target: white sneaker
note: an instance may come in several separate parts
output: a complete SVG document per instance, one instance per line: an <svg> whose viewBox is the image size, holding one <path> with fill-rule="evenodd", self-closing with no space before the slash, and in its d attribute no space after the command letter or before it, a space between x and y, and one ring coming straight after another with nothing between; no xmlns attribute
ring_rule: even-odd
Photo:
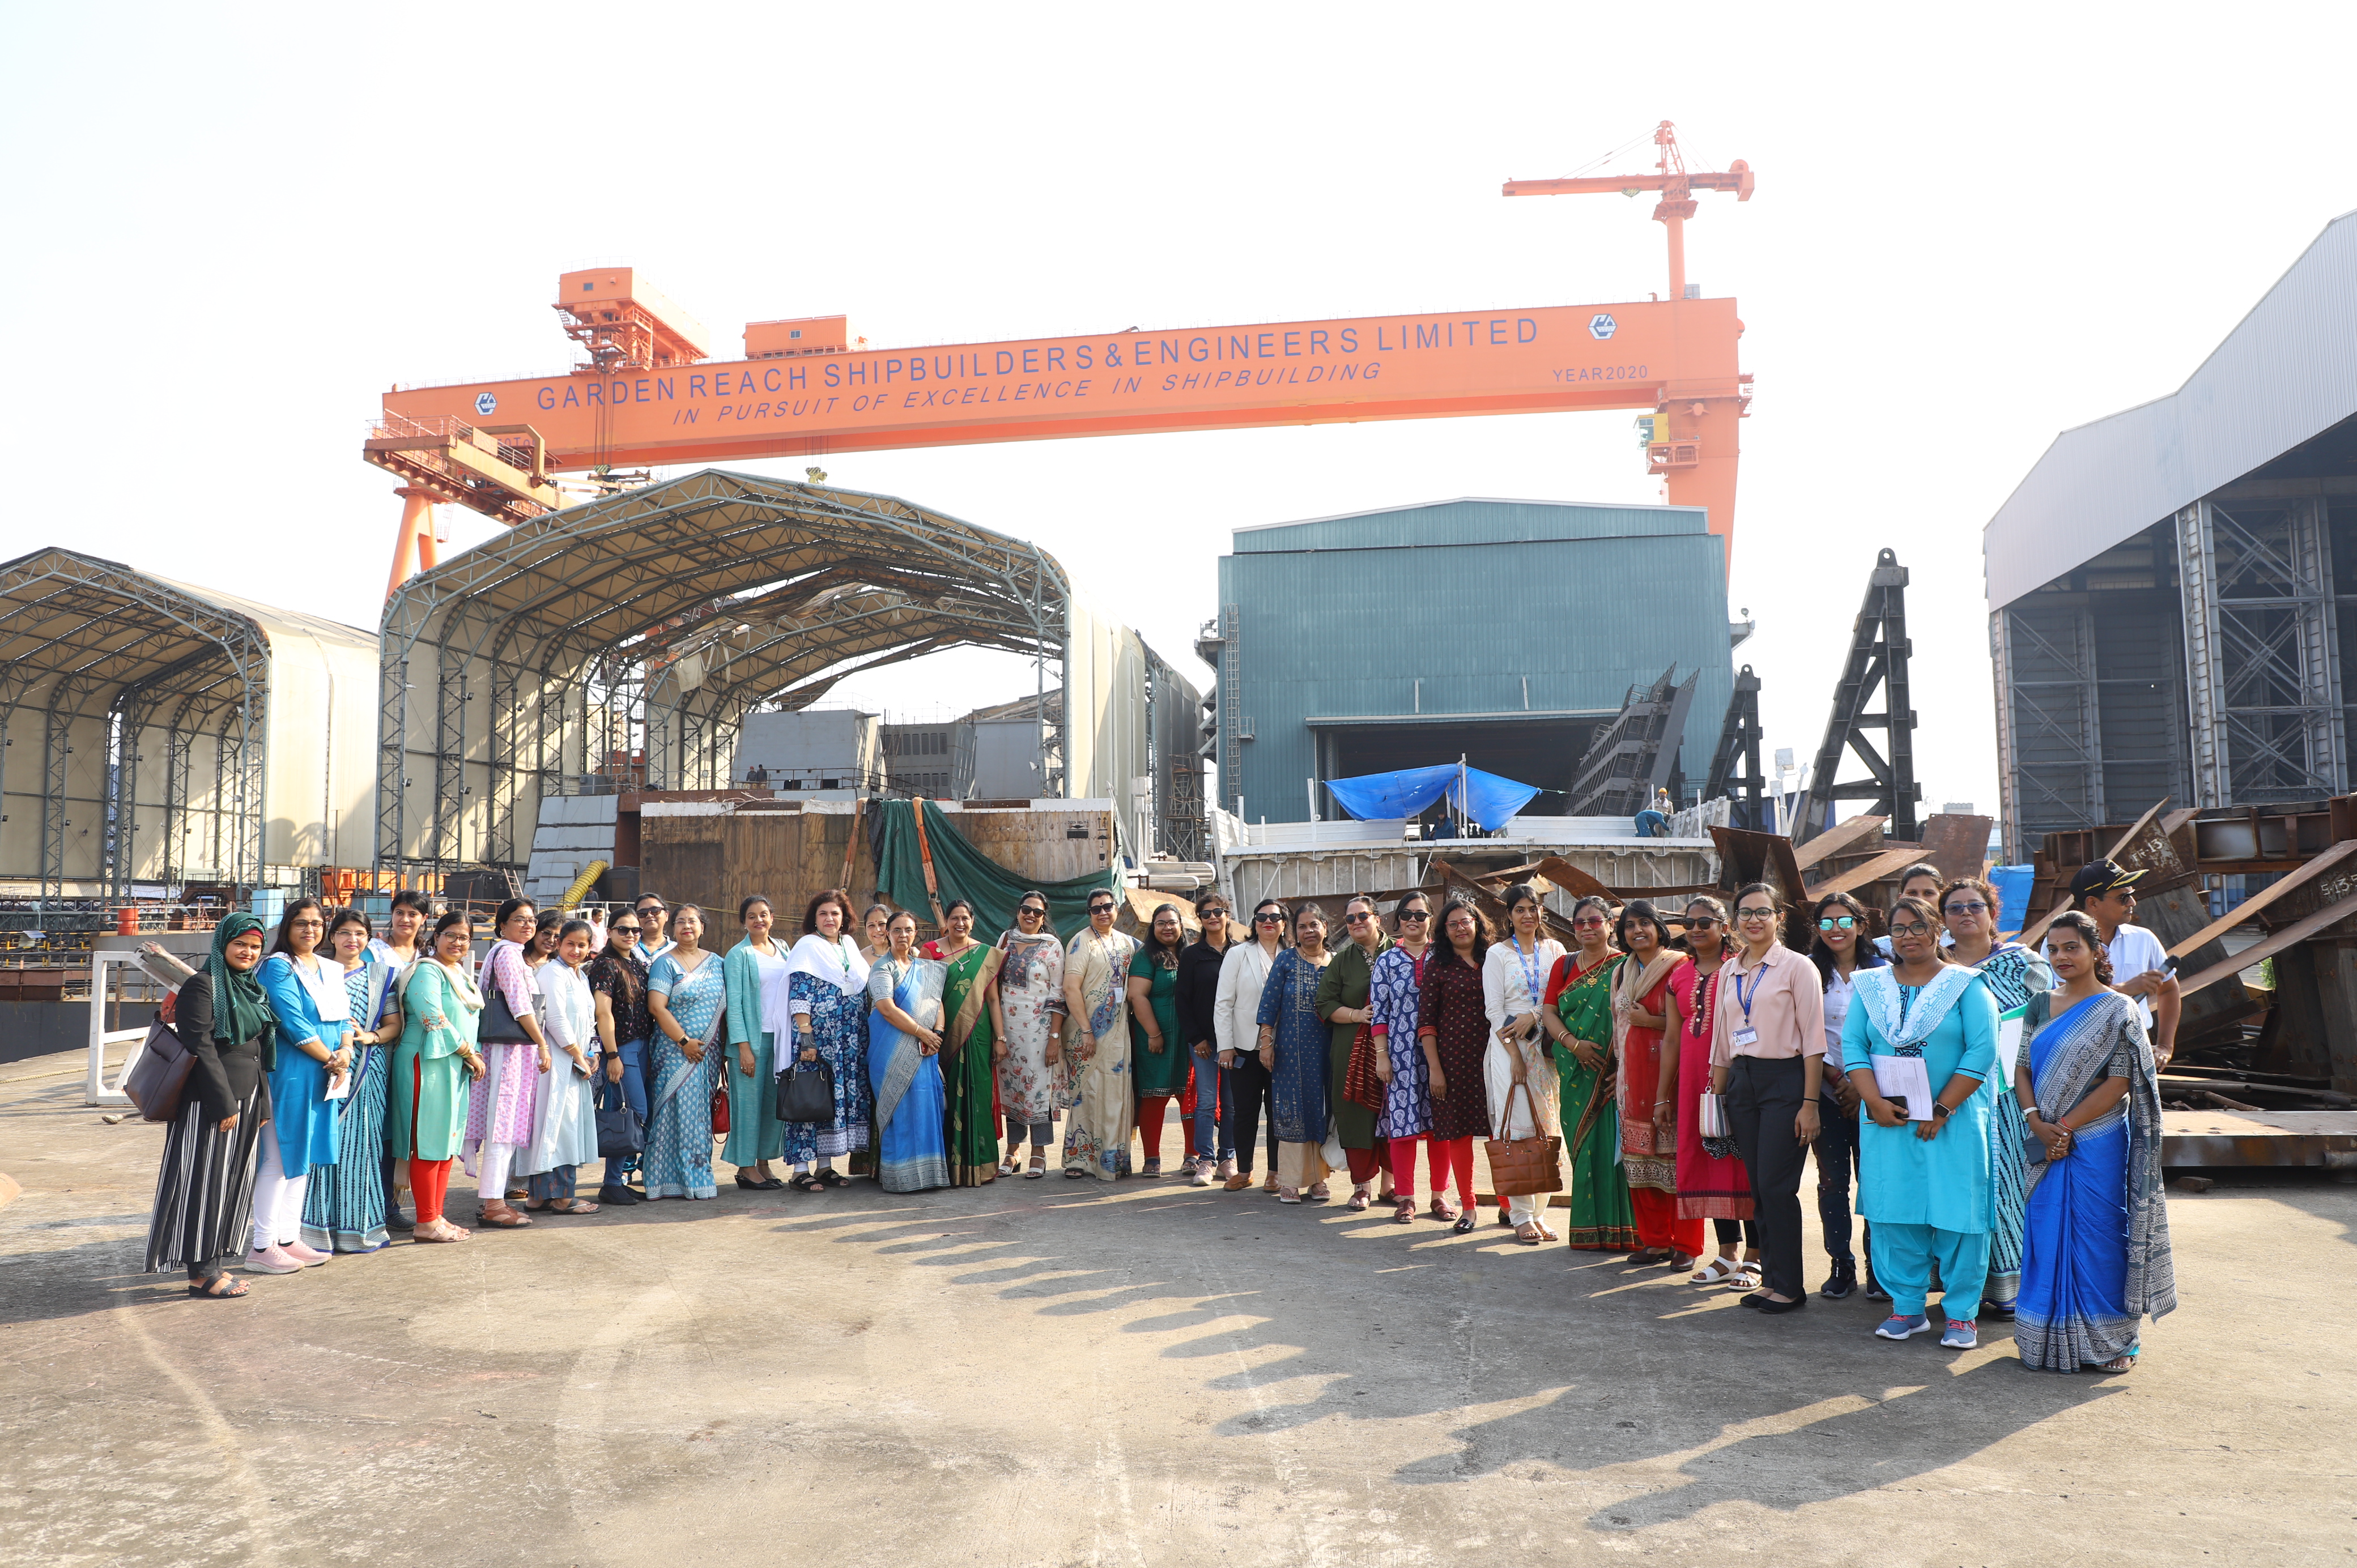
<svg viewBox="0 0 2357 1568"><path fill-rule="evenodd" d="M1209 1187L1214 1185L1212 1167L1210 1162L1199 1160L1195 1163L1189 1186L1197 1187Z"/></svg>

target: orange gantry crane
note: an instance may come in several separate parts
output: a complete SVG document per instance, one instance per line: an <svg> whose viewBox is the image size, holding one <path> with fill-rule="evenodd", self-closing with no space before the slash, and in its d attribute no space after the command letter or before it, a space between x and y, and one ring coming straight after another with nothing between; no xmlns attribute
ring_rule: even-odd
<svg viewBox="0 0 2357 1568"><path fill-rule="evenodd" d="M1742 327L1732 297L1703 298L1684 282L1683 227L1701 189L1752 195L1753 172L1739 159L1722 174L1687 171L1669 121L1653 133L1659 154L1654 174L1506 183L1505 196L1659 190L1654 218L1668 226L1671 295L1639 302L1281 322L882 349L851 338L842 315L748 324L741 360L711 361L707 330L626 267L564 274L555 310L586 357L570 373L532 380L392 390L362 455L397 477L404 508L387 590L437 561L432 507L456 503L511 525L565 504L555 475L676 464L1076 436L1517 413L1641 408L1650 471L1664 477L1669 502L1706 508L1709 529L1731 544L1740 418L1751 392L1736 351Z"/></svg>

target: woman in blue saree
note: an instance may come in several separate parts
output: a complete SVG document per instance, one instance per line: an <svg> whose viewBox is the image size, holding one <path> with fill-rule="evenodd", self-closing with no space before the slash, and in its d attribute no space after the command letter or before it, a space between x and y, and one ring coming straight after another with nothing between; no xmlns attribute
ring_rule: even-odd
<svg viewBox="0 0 2357 1568"><path fill-rule="evenodd" d="M916 922L913 915L902 910L891 916L888 928L888 950L870 969L866 987L869 1001L867 1071L874 1087L877 1181L887 1192L913 1192L952 1186L946 1128L947 1090L940 1065L942 1011L948 966L914 954Z"/></svg>
<svg viewBox="0 0 2357 1568"><path fill-rule="evenodd" d="M2025 1368L2068 1373L2087 1367L2118 1374L2135 1366L2141 1318L2163 1316L2176 1305L2172 1256L2162 1191L2160 1112L2153 1053L2136 1001L2108 988L2110 969L2093 920L2075 911L2060 916L2047 933L2047 956L2062 983L2056 992L2032 999L2026 1020L2027 1047L2017 1065L2012 1087L2029 1133L2024 1256L2014 1336Z"/></svg>

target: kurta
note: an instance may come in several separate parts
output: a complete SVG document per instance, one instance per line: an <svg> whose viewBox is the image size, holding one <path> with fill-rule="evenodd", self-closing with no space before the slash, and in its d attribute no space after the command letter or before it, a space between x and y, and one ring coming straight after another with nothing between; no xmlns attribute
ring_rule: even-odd
<svg viewBox="0 0 2357 1568"><path fill-rule="evenodd" d="M1756 1213L1748 1174L1738 1156L1714 1157L1705 1149L1700 1130L1699 1096L1709 1088L1717 991L1724 966L1706 977L1692 961L1673 972L1669 989L1677 1004L1679 1065L1676 1077L1674 1114L1677 1209L1678 1219L1749 1219Z"/></svg>
<svg viewBox="0 0 2357 1568"><path fill-rule="evenodd" d="M786 989L787 948L773 939L767 954L753 948L749 939L742 939L724 958L726 1051L719 1067L728 1089L729 1129L720 1157L733 1165L746 1167L783 1155L786 1133L777 1115L776 1077L785 1064L779 1058L781 1046L791 1054L790 1042L781 1041L769 993L773 987L782 994ZM741 1051L749 1051L753 1064L750 1075L742 1070Z"/></svg>
<svg viewBox="0 0 2357 1568"><path fill-rule="evenodd" d="M1065 1170L1084 1169L1100 1180L1111 1181L1128 1172L1135 1113L1130 1053L1131 1031L1122 1025L1128 1013L1125 980L1137 945L1135 939L1116 930L1098 938L1092 928L1077 935L1065 950L1064 963L1068 985L1077 975L1082 1015L1067 1021L1057 1100L1067 1113L1061 1160ZM1092 1058L1080 1060L1080 1035L1084 1027L1096 1041Z"/></svg>
<svg viewBox="0 0 2357 1568"><path fill-rule="evenodd" d="M538 1047L524 1040L513 1042L482 1042L479 1051L486 1064L485 1077L472 1083L464 1156L470 1175L476 1172L474 1158L484 1142L506 1144L521 1149L530 1145L536 1125L541 1079ZM538 1011L538 990L518 943L503 940L493 943L484 958L477 982L484 993L487 1015L495 990L519 1022Z"/></svg>
<svg viewBox="0 0 2357 1568"><path fill-rule="evenodd" d="M403 1036L393 1054L390 1088L391 1113L386 1129L387 1152L394 1158L443 1161L458 1155L469 1111L468 1071L458 1050L475 1047L482 1004L480 995L470 981L436 959L415 962L404 981L399 1006L404 1022Z"/></svg>
<svg viewBox="0 0 2357 1568"><path fill-rule="evenodd" d="M1443 1141L1490 1136L1491 1128L1482 1070L1490 1037L1481 972L1437 945L1426 966L1419 1004L1419 1034L1429 1029L1444 1082L1432 1091L1430 1136Z"/></svg>
<svg viewBox="0 0 2357 1568"><path fill-rule="evenodd" d="M1177 1016L1177 971L1175 965L1166 968L1155 960L1149 947L1142 942L1125 968L1126 977L1149 981L1148 1004L1164 1045L1159 1054L1151 1049L1145 1026L1135 1018L1135 1007L1128 1008L1136 1097L1140 1100L1178 1096L1188 1076L1191 1056L1181 1037Z"/></svg>
<svg viewBox="0 0 2357 1568"><path fill-rule="evenodd" d="M1315 1012L1329 1026L1328 1101L1338 1138L1344 1148L1371 1149L1376 1146L1377 1110L1349 1100L1344 1092L1350 1064L1360 1033L1372 1029L1370 1024L1335 1022L1331 1016L1337 1007L1358 1008L1368 1006L1372 992L1372 966L1392 945L1388 936L1379 930L1377 950L1372 955L1354 940L1346 941L1328 963L1319 980L1314 1000Z"/></svg>
<svg viewBox="0 0 2357 1568"><path fill-rule="evenodd" d="M683 970L675 951L654 961L648 972L648 993L665 998L673 1021L691 1040L716 1042L705 1047L701 1062L689 1062L683 1049L658 1026L651 1038L650 1103L641 1167L647 1197L714 1198L718 1193L714 1175L711 1106L718 1070L726 1053L718 1047L716 1025L725 1004L724 959L705 952L694 971Z"/></svg>
<svg viewBox="0 0 2357 1568"><path fill-rule="evenodd" d="M942 1085L945 1140L952 1186L975 1187L996 1179L998 1154L998 1122L995 1108L995 1054L996 1036L987 998L1004 956L996 948L977 942L945 961L942 993L942 1044L937 1059Z"/></svg>
<svg viewBox="0 0 2357 1568"><path fill-rule="evenodd" d="M1887 1129L1862 1114L1859 1212L1873 1222L1927 1226L1952 1232L1986 1234L1989 1225L1988 1095L1984 1090L1967 1098L1932 1141L1920 1140L1911 1122ZM1984 984L1969 984L1919 1047L1935 1099L1952 1076L1959 1071L1984 1081L1995 1071L1997 1009ZM1853 972L1854 999L1843 1030L1843 1062L1853 1070L1867 1064L1872 1056L1899 1056L1870 1003L1872 989L1894 972L1877 968Z"/></svg>
<svg viewBox="0 0 2357 1568"><path fill-rule="evenodd" d="M1050 933L1030 938L1011 930L1002 940L998 983L1007 1055L997 1066L996 1081L1000 1105L1006 1117L1035 1125L1054 1121L1056 1070L1046 1059L1049 1043L1059 1036L1064 1022L1063 948Z"/></svg>
<svg viewBox="0 0 2357 1568"><path fill-rule="evenodd" d="M1286 949L1275 958L1261 994L1256 1024L1275 1026L1274 1065L1271 1069L1270 1114L1280 1144L1322 1144L1326 1137L1329 1115L1329 1050L1331 1032L1317 1014L1313 1004L1325 962L1309 960L1297 949Z"/></svg>
<svg viewBox="0 0 2357 1568"><path fill-rule="evenodd" d="M1423 975L1437 950L1427 945L1421 955L1412 955L1405 947L1393 943L1372 964L1369 987L1370 1031L1381 1029L1391 1071L1375 1132L1379 1137L1403 1139L1421 1136L1430 1132L1433 1113L1427 1068L1417 1033Z"/></svg>
<svg viewBox="0 0 2357 1568"><path fill-rule="evenodd" d="M382 1166L385 1121L393 1046L357 1045L351 1086L339 1120L337 1160L315 1170L305 1197L301 1229L302 1240L317 1251L370 1252L390 1243ZM344 972L349 1015L357 1030L372 1033L384 1013L395 978L394 964L366 961Z"/></svg>
<svg viewBox="0 0 2357 1568"><path fill-rule="evenodd" d="M315 970L299 971L292 955L278 952L264 959L257 976L279 1026L275 1062L269 1075L275 1133L283 1174L290 1179L307 1175L312 1165L333 1165L338 1155L337 1124L342 1103L323 1099L328 1081L328 1068L299 1048L301 1041L317 1040L331 1054L341 1047L347 1005L339 964L314 954ZM336 1017L322 1017L323 1004Z"/></svg>
<svg viewBox="0 0 2357 1568"><path fill-rule="evenodd" d="M1614 951L1583 970L1579 953L1558 960L1547 993L1571 1037L1597 1047L1603 1065L1592 1069L1581 1064L1577 1055L1558 1047L1559 1113L1572 1167L1571 1208L1566 1236L1569 1246L1578 1250L1629 1251L1639 1245L1625 1175L1620 1165L1620 1105L1617 1096L1610 985L1627 956Z"/></svg>
<svg viewBox="0 0 2357 1568"><path fill-rule="evenodd" d="M552 1070L544 1082L538 1101L533 1138L528 1149L520 1152L516 1169L525 1176L561 1171L598 1158L595 1101L599 1045L594 1035L594 1003L584 973L554 958L536 972L544 1000L543 1025L551 1047ZM576 1069L565 1047L578 1046L593 1069L587 1076Z"/></svg>
<svg viewBox="0 0 2357 1568"><path fill-rule="evenodd" d="M809 1017L809 1030L796 1038L793 1049L814 1048L834 1074L834 1116L826 1123L785 1123L784 1157L799 1165L868 1149L874 1101L867 1069L868 1003L865 979L854 993L815 975L798 971L791 976L790 1003L793 1015Z"/></svg>
<svg viewBox="0 0 2357 1568"><path fill-rule="evenodd" d="M1559 1131L1559 1089L1556 1067L1545 1051L1546 1036L1540 1030L1512 1047L1499 1040L1496 1032L1513 1019L1541 1009L1545 980L1564 953L1561 944L1548 938L1537 940L1535 952L1525 952L1510 940L1491 944L1483 966L1485 1015L1491 1033L1485 1047L1482 1069L1492 1135L1503 1139L1554 1135ZM1519 1053L1528 1095L1513 1093L1515 1055Z"/></svg>

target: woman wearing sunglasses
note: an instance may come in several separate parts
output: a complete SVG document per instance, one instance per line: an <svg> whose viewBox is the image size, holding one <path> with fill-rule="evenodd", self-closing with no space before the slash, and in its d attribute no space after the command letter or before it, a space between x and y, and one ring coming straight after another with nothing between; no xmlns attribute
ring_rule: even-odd
<svg viewBox="0 0 2357 1568"><path fill-rule="evenodd" d="M1698 896L1685 906L1684 945L1691 961L1672 974L1668 1003L1677 1049L1663 1051L1654 1110L1657 1131L1674 1133L1676 1150L1678 1215L1682 1220L1711 1219L1717 1254L1689 1276L1689 1283L1736 1286L1754 1292L1760 1283L1755 1202L1742 1161L1730 1154L1714 1155L1705 1144L1699 1123L1699 1097L1711 1084L1711 1060L1721 974L1734 950L1727 908L1716 897Z"/></svg>
<svg viewBox="0 0 2357 1568"><path fill-rule="evenodd" d="M1630 1251L1641 1246L1620 1157L1611 990L1615 974L1627 959L1616 947L1609 903L1599 896L1579 898L1571 914L1577 947L1557 962L1547 984L1544 1021L1559 1061L1560 1117L1572 1169L1567 1244L1576 1251Z"/></svg>
<svg viewBox="0 0 2357 1568"><path fill-rule="evenodd" d="M1114 929L1118 901L1109 889L1092 890L1087 908L1089 924L1068 944L1064 962L1067 1026L1059 1077L1059 1105L1066 1112L1062 1165L1067 1179L1116 1180L1129 1173L1135 1112L1126 983L1130 964L1139 947L1135 939Z"/></svg>
<svg viewBox="0 0 2357 1568"><path fill-rule="evenodd" d="M1989 884L1975 877L1951 880L1942 891L1940 907L1948 939L1947 961L1978 972L2003 1018L2054 987L2054 972L2043 958L2023 944L1998 940L1999 900ZM1991 1173L1990 1262L1982 1305L1999 1319L2012 1319L2020 1285L2024 1218L2028 1189L2024 1139L2029 1132L2012 1095L2001 1092L1992 1097L1989 1130Z"/></svg>
<svg viewBox="0 0 2357 1568"><path fill-rule="evenodd" d="M1379 1169L1385 1176L1382 1202L1395 1202L1390 1177L1388 1145L1375 1136L1375 1123L1383 1095L1373 1071L1371 995L1373 964L1391 945L1371 897L1357 894L1345 903L1344 923L1349 938L1321 975L1314 1001L1315 1010L1330 1026L1329 1101L1337 1138L1345 1152L1354 1188L1346 1207L1362 1212L1374 1200L1370 1187ZM1355 1080L1361 1084L1366 1102L1352 1099L1348 1090ZM1361 1070L1352 1072L1355 1057Z"/></svg>
<svg viewBox="0 0 2357 1568"><path fill-rule="evenodd" d="M1448 1161L1445 1150L1429 1141L1432 1118L1428 1067L1418 1035L1419 1001L1424 974L1433 950L1431 900L1419 891L1403 897L1394 915L1397 936L1372 963L1368 1006L1370 1036L1374 1048L1374 1069L1384 1089L1375 1134L1388 1143L1395 1223L1413 1223L1416 1211L1415 1157L1418 1143L1426 1144L1436 1218L1454 1218L1443 1197L1448 1183Z"/></svg>
<svg viewBox="0 0 2357 1568"><path fill-rule="evenodd" d="M1237 1162L1237 1172L1225 1179L1225 1190L1235 1191L1251 1187L1264 1107L1270 1081L1258 1054L1255 1022L1263 992L1278 954L1283 950L1286 919L1282 903L1266 897L1254 908L1249 940L1237 942L1222 959L1212 1018L1224 1098L1222 1113ZM1278 1146L1274 1119L1268 1125L1265 1191L1276 1191Z"/></svg>
<svg viewBox="0 0 2357 1568"><path fill-rule="evenodd" d="M1056 1069L1061 1055L1060 1036L1066 1016L1063 948L1051 925L1046 895L1033 889L1023 894L1016 906L1014 929L1005 931L998 944L1002 956L997 980L1006 1055L997 1065L998 1099L1006 1122L1006 1148L1003 1174L1013 1176L1026 1133L1031 1145L1025 1179L1043 1178L1053 1137Z"/></svg>
<svg viewBox="0 0 2357 1568"><path fill-rule="evenodd" d="M1786 1314L1806 1306L1798 1187L1808 1144L1817 1136L1821 1069L1824 1049L1821 988L1813 967L1778 940L1782 907L1770 886L1753 882L1738 891L1734 910L1740 950L1720 974L1713 1047L1714 1087L1725 1097L1728 1122L1754 1194L1763 1261L1763 1285L1742 1300L1769 1315Z"/></svg>
<svg viewBox="0 0 2357 1568"><path fill-rule="evenodd" d="M1825 1063L1820 1101L1820 1134L1813 1150L1818 1172L1817 1197L1823 1239L1832 1271L1819 1294L1829 1299L1845 1299L1856 1291L1857 1281L1850 1198L1858 1152L1857 1097L1846 1074L1840 1037L1854 993L1852 977L1857 971L1880 968L1889 961L1867 938L1865 908L1846 892L1823 897L1815 907L1811 957L1821 977L1826 1044ZM1868 1294L1871 1299L1887 1299L1874 1282L1869 1262Z"/></svg>

